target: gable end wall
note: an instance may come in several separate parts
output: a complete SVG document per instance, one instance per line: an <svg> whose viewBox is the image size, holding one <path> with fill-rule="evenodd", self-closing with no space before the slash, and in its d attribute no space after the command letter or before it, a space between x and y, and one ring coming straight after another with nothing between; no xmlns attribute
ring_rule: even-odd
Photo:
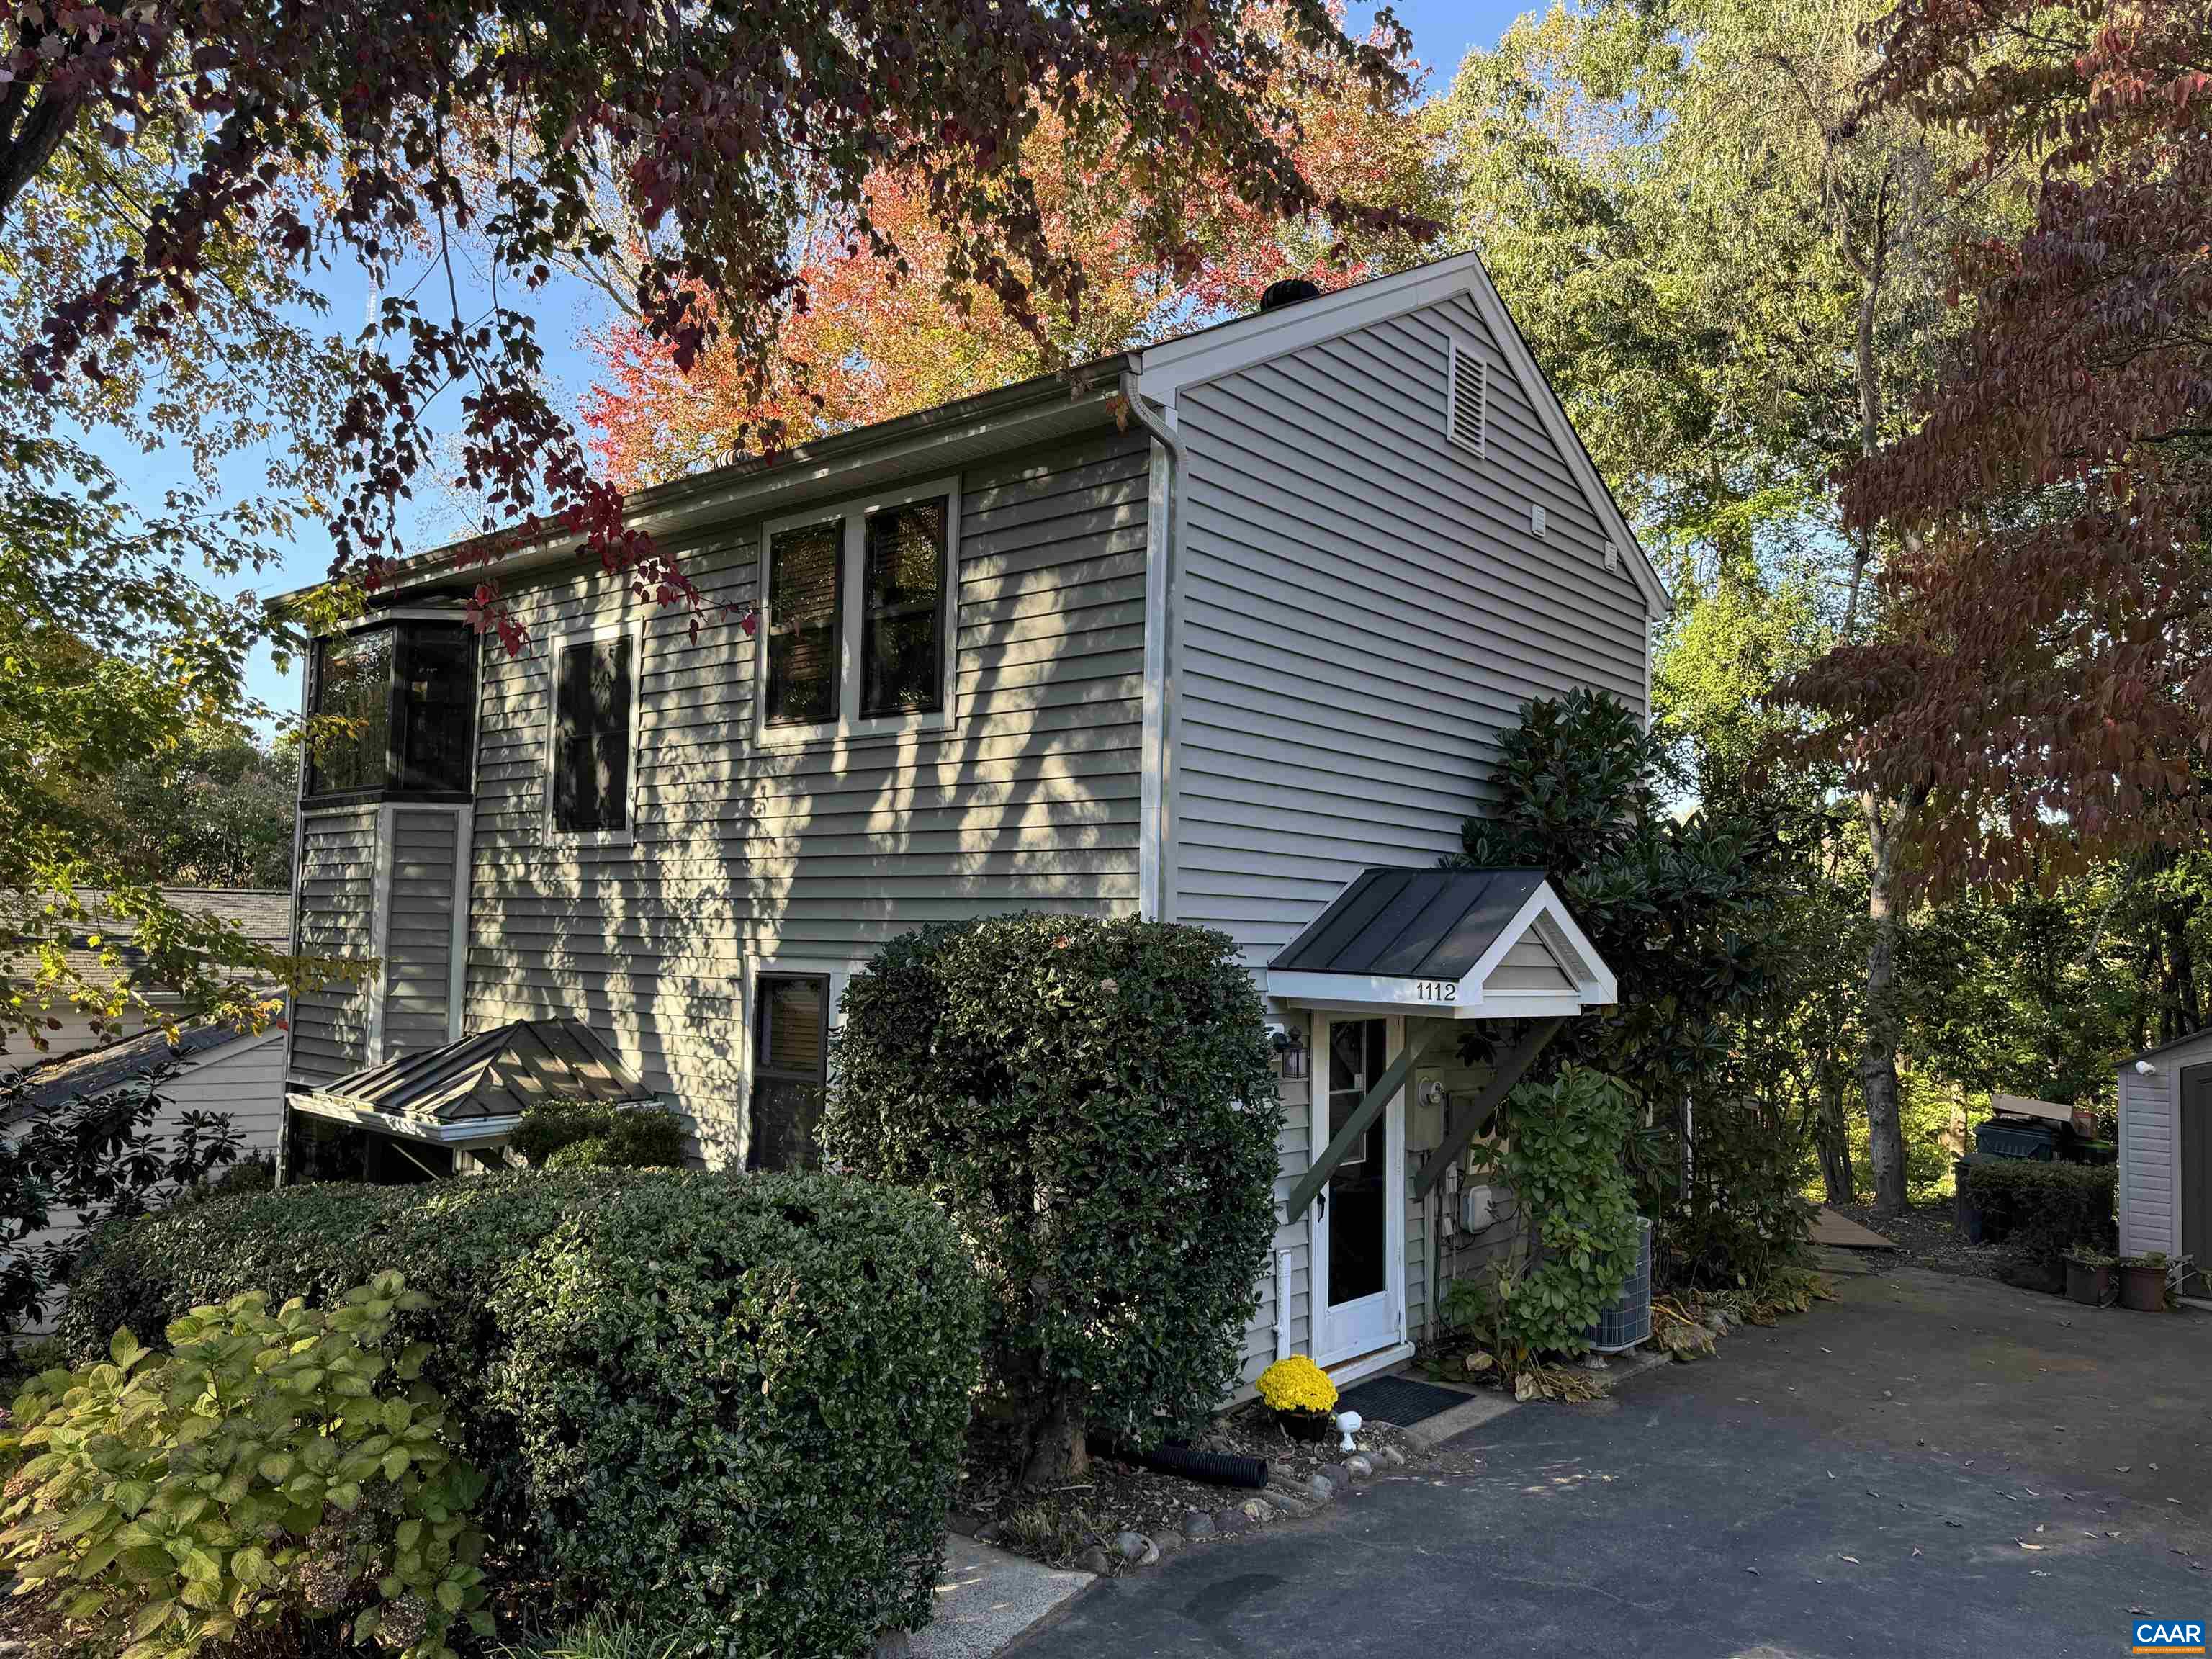
<svg viewBox="0 0 2212 1659"><path fill-rule="evenodd" d="M1464 295L1180 392L1176 415L1187 455L1176 647L1171 862L1174 917L1229 931L1258 969L1368 865L1427 866L1459 850L1461 823L1488 805L1486 775L1523 702L1583 685L1609 691L1647 714L1648 613L1622 549L1620 570L1604 568L1605 532L1472 301ZM1477 457L1446 440L1443 415L1452 342L1488 364L1488 454ZM1547 538L1531 534L1531 506L1546 508Z"/></svg>

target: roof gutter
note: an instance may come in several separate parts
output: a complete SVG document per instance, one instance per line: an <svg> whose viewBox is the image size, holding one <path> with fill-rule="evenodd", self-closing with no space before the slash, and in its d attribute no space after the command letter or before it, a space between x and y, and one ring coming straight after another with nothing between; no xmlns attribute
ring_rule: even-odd
<svg viewBox="0 0 2212 1659"><path fill-rule="evenodd" d="M471 1119L452 1122L381 1112L341 1097L318 1091L289 1093L286 1103L293 1110L394 1137L450 1147L464 1147L507 1139L522 1121L520 1115Z"/></svg>
<svg viewBox="0 0 2212 1659"><path fill-rule="evenodd" d="M984 444L1008 449L1028 441L1028 428L1041 438L1104 419L1126 357L1116 356L799 445L773 458L753 457L635 492L629 498L627 525L663 540L700 526L763 511L781 498L813 489L839 489L857 475L896 472L927 464L929 454L949 444ZM377 597L384 605L412 590L540 568L574 557L583 544L578 535L556 531L520 541L498 552L501 532L456 542L406 561Z"/></svg>
<svg viewBox="0 0 2212 1659"><path fill-rule="evenodd" d="M1139 915L1148 920L1173 921L1175 896L1169 876L1174 844L1173 791L1170 787L1172 764L1174 628L1185 458L1172 407L1157 411L1139 391L1141 360L1119 382L1131 416L1156 445L1156 460L1150 475L1145 617L1146 620L1140 798Z"/></svg>

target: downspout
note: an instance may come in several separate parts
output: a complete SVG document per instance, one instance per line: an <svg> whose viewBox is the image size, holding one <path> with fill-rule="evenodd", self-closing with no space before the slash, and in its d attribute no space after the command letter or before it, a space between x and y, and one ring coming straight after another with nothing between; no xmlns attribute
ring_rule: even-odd
<svg viewBox="0 0 2212 1659"><path fill-rule="evenodd" d="M1174 617L1185 454L1170 412L1163 416L1141 398L1137 374L1126 372L1120 379L1121 393L1131 416L1165 458L1165 489L1154 489L1150 509L1157 524L1164 495L1165 512L1157 538L1148 532L1146 623L1146 740L1143 772L1153 795L1141 804L1146 819L1139 843L1148 840L1153 851L1149 869L1140 869L1139 914L1152 920L1173 921L1173 888L1169 878L1174 830L1173 792L1170 782L1172 765ZM1157 562L1150 556L1155 545L1159 552Z"/></svg>
<svg viewBox="0 0 2212 1659"><path fill-rule="evenodd" d="M319 643L312 638L302 655L301 739L296 762L293 799L294 817L289 878L290 896L287 949L295 960L301 955L306 781L309 768ZM286 993L279 1132L274 1185L285 1187L290 1174L291 1113L289 1103L295 1030L300 999L295 983Z"/></svg>

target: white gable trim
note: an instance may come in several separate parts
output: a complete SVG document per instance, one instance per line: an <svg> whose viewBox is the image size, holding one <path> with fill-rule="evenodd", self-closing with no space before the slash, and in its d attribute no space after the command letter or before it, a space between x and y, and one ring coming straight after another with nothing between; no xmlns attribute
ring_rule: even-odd
<svg viewBox="0 0 2212 1659"><path fill-rule="evenodd" d="M1569 1017L1618 1002L1617 980L1547 880L1538 886L1479 960L1456 981L1309 970L1269 969L1264 994L1284 1004L1351 1012L1413 1012L1462 1019ZM1486 981L1516 943L1533 933L1550 951L1574 986L1569 990L1486 990Z"/></svg>
<svg viewBox="0 0 2212 1659"><path fill-rule="evenodd" d="M1144 349L1136 381L1139 393L1171 407L1176 392L1465 295L1487 325L1510 370L1519 381L1604 532L1619 545L1649 610L1660 615L1672 611L1673 601L1645 551L1601 479L1475 252L1469 252L1243 319Z"/></svg>

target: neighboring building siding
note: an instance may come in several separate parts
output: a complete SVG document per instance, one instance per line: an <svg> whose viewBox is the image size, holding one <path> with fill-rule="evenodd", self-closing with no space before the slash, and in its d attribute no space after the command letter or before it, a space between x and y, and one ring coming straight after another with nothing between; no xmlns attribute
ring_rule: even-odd
<svg viewBox="0 0 2212 1659"><path fill-rule="evenodd" d="M2173 1183L2177 1151L2174 1082L2180 1066L2212 1058L2212 1044L2203 1051L2185 1049L2157 1058L2151 1073L2137 1073L2130 1063L2121 1066L2118 1078L2120 1126L2119 1246L2122 1254L2177 1250Z"/></svg>
<svg viewBox="0 0 2212 1659"><path fill-rule="evenodd" d="M1135 910L1148 454L1143 438L1111 432L1003 459L962 475L956 720L950 732L889 741L763 749L753 743L754 645L727 615L707 617L695 642L685 611L640 603L597 573L514 590L514 604L534 644L521 659L488 653L481 701L465 1024L472 1031L514 1018L573 1013L609 1036L652 1087L672 1091L693 1117L702 1155L719 1162L741 1157L746 1043L739 1010L749 962L853 963L890 937L927 921L1031 908L1116 915ZM544 775L551 636L633 617L643 621L634 845L597 848L548 842ZM685 565L711 605L744 606L754 595L759 526L744 520L684 550Z"/></svg>
<svg viewBox="0 0 2212 1659"><path fill-rule="evenodd" d="M452 809L401 807L392 809L392 853L385 946L381 1060L439 1046L450 1040L449 1008L458 815Z"/></svg>
<svg viewBox="0 0 2212 1659"><path fill-rule="evenodd" d="M296 890L300 898L299 949L303 955L361 960L376 955L374 920L378 810L371 806L309 815L305 821ZM292 1012L289 1073L294 1079L317 1083L331 1081L368 1064L369 998L366 984L352 981L306 993L298 997Z"/></svg>
<svg viewBox="0 0 2212 1659"><path fill-rule="evenodd" d="M285 1045L283 1032L272 1030L258 1036L243 1037L187 1060L159 1089L163 1107L149 1123L149 1133L173 1139L187 1111L227 1114L241 1139L240 1158L276 1158L283 1133ZM18 1249L27 1250L65 1237L78 1227L79 1211L55 1211L54 1224L26 1238ZM56 1290L46 1308L44 1320L23 1327L24 1336L46 1335L57 1328L66 1298L65 1290Z"/></svg>
<svg viewBox="0 0 2212 1659"><path fill-rule="evenodd" d="M1171 864L1176 919L1224 928L1259 967L1368 865L1425 865L1458 850L1462 821L1484 806L1498 738L1527 699L1590 685L1644 709L1648 625L1644 599L1628 572L1603 568L1604 534L1474 307L1462 297L1182 392L1177 415L1188 455L1176 645ZM1455 338L1489 363L1489 454L1480 458L1447 442L1442 428L1449 343ZM1531 504L1547 509L1547 539L1530 535Z"/></svg>
<svg viewBox="0 0 2212 1659"><path fill-rule="evenodd" d="M213 1050L162 1085L161 1092L167 1109L154 1121L156 1132L173 1133L181 1114L189 1111L226 1113L242 1139L242 1156L275 1156L281 1143L283 1114L284 1046L281 1032L270 1032L259 1036L242 1038Z"/></svg>

